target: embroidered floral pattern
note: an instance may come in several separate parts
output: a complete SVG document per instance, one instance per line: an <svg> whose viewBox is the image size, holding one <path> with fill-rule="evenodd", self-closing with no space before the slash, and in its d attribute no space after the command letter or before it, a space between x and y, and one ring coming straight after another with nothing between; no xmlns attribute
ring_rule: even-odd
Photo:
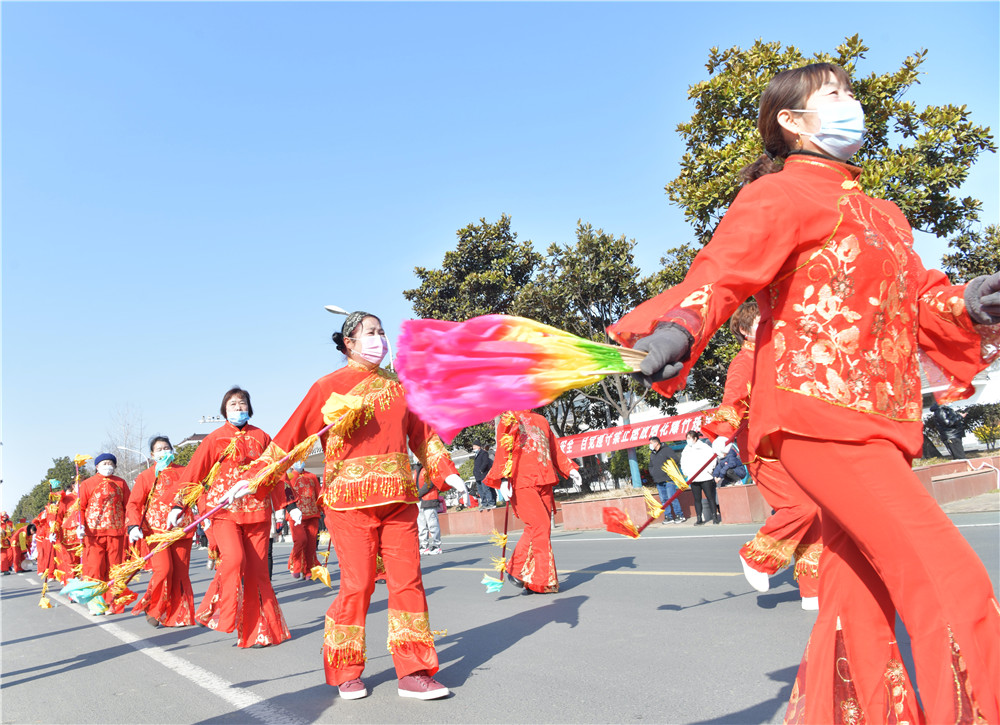
<svg viewBox="0 0 1000 725"><path fill-rule="evenodd" d="M824 247L810 257L803 273L794 278L807 280L800 285L789 284L787 277L772 283L769 293L775 306L786 297L791 308L774 323L774 343L777 387L821 399L828 403L899 420L914 421L920 418L921 402L916 354L916 320L912 312L916 298L914 279L920 265L912 250L912 235L860 194L847 194L838 202L847 224L840 224ZM859 290L855 283L857 259L863 255L866 269L881 269L881 278ZM861 350L860 343L863 338L871 348ZM847 229L860 229L861 239Z"/></svg>
<svg viewBox="0 0 1000 725"><path fill-rule="evenodd" d="M753 562L759 565L765 573L774 574L780 569L786 567L790 562L798 544L798 540L777 540L759 531L752 540L748 542L741 548L740 553L748 562Z"/></svg>
<svg viewBox="0 0 1000 725"><path fill-rule="evenodd" d="M124 498L121 489L110 479L105 478L99 481L92 496L89 498L85 518L88 529L90 533L103 530L123 529L125 522ZM55 523L55 510L52 514Z"/></svg>

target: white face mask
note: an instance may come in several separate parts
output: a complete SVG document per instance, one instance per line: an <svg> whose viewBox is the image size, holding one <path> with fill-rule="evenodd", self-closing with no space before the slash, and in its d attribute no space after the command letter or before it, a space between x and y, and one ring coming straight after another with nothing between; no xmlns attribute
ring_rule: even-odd
<svg viewBox="0 0 1000 725"><path fill-rule="evenodd" d="M110 476L114 472L115 466L109 462L102 462L97 468L98 473L104 476Z"/></svg>
<svg viewBox="0 0 1000 725"><path fill-rule="evenodd" d="M388 349L388 345L387 338L383 335L373 336L369 335L353 339L359 344L360 350L355 350L357 354L367 361L377 365L384 359Z"/></svg>
<svg viewBox="0 0 1000 725"><path fill-rule="evenodd" d="M834 158L845 161L853 156L862 146L865 130L863 109L859 101L849 100L826 105L818 109L789 109L801 113L819 113L820 129L816 134L803 133L800 135L809 136L816 145Z"/></svg>

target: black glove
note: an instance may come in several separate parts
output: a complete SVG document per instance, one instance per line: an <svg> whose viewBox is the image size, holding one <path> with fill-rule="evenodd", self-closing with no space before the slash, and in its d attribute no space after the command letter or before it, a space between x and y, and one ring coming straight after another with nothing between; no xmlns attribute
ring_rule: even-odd
<svg viewBox="0 0 1000 725"><path fill-rule="evenodd" d="M683 361L688 359L693 339L685 329L674 323L661 323L650 335L641 339L634 345L634 349L648 352L641 364L639 373L634 376L648 387L654 383L669 379L679 374L683 367Z"/></svg>
<svg viewBox="0 0 1000 725"><path fill-rule="evenodd" d="M979 324L995 324L1000 323L1000 273L977 277L968 283L965 290L964 297L967 311L972 320Z"/></svg>

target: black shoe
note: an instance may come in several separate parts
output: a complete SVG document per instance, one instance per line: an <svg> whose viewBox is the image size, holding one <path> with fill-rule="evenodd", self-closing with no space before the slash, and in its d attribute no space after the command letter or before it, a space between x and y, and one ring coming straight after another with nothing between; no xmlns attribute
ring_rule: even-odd
<svg viewBox="0 0 1000 725"><path fill-rule="evenodd" d="M507 577L509 582L520 588L524 588L524 584L522 580L521 580L509 573L508 572Z"/></svg>
<svg viewBox="0 0 1000 725"><path fill-rule="evenodd" d="M521 593L523 595L531 595L535 593L534 591L527 587L524 587Z"/></svg>
<svg viewBox="0 0 1000 725"><path fill-rule="evenodd" d="M713 523L716 524L721 524L721 516L720 514L716 514L713 518Z"/></svg>
<svg viewBox="0 0 1000 725"><path fill-rule="evenodd" d="M146 617L147 623L151 626L155 628L160 628L161 624L159 620L152 616L147 614Z"/></svg>
<svg viewBox="0 0 1000 725"><path fill-rule="evenodd" d="M704 525L707 522L699 519L693 524L696 526Z"/></svg>

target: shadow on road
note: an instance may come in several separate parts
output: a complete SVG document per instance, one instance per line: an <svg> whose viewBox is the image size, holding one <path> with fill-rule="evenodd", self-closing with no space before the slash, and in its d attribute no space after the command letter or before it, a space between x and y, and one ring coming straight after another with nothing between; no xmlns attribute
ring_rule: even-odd
<svg viewBox="0 0 1000 725"><path fill-rule="evenodd" d="M784 683L777 695L773 698L739 711L728 714L722 717L709 720L697 721L691 725L723 724L742 725L749 723L763 723L772 721L776 713L783 711L787 704L798 669L797 665L768 673L768 677L774 681Z"/></svg>

